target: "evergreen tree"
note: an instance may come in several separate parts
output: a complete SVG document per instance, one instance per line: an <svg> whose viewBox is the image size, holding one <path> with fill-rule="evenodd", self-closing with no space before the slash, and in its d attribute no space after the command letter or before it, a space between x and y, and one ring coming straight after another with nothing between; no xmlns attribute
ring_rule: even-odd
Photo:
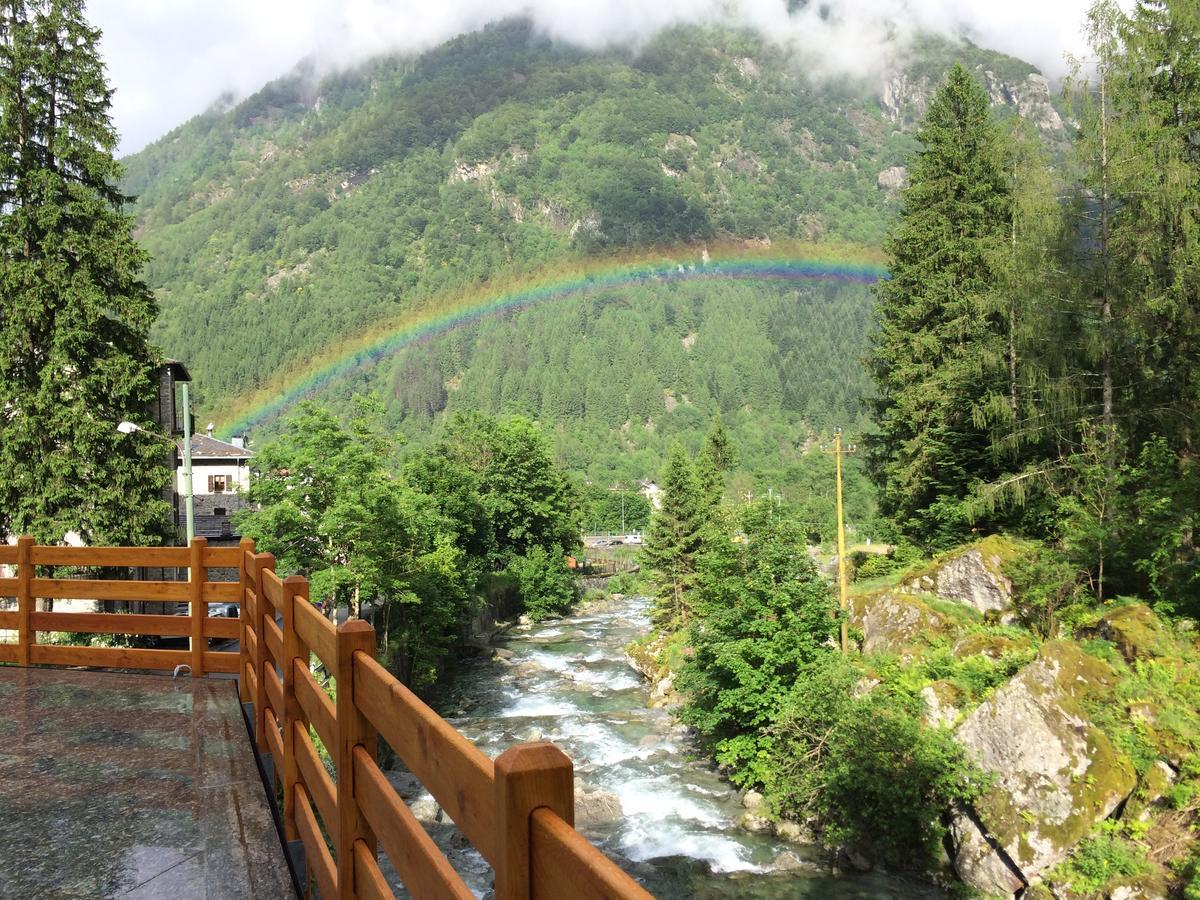
<svg viewBox="0 0 1200 900"><path fill-rule="evenodd" d="M128 419L148 427L158 357L147 338L158 307L140 275L146 257L132 239L132 219L121 211L126 199L115 186L122 173L112 154L118 139L108 117L111 96L98 50L100 33L85 21L82 0L6 0L0 7L0 533L29 532L41 541L56 542L72 531L89 543L146 543L162 536L168 510L160 495L169 478L161 445L117 432L116 423Z"/></svg>
<svg viewBox="0 0 1200 900"><path fill-rule="evenodd" d="M905 533L928 545L946 545L962 537L970 523L964 501L973 482L992 479L998 470L982 412L989 396L1007 393L1006 355L1008 328L1006 314L989 301L995 256L1010 232L1012 192L985 90L958 64L933 99L917 135L923 146L912 166L899 223L886 242L891 278L878 286L877 331L867 360L878 390L873 405L879 431L872 441L871 470L881 490L881 507Z"/></svg>
<svg viewBox="0 0 1200 900"><path fill-rule="evenodd" d="M732 469L734 462L734 453L720 413L718 412L708 433L696 465L696 476L699 488L705 501L714 507L720 503L725 487L725 476Z"/></svg>
<svg viewBox="0 0 1200 900"><path fill-rule="evenodd" d="M694 584L696 555L702 547L702 530L706 508L688 455L679 444L675 444L670 453L662 479L661 508L652 516L650 530L642 552L642 561L651 570L658 587L658 599L654 616L662 624L686 622L688 608L687 593Z"/></svg>

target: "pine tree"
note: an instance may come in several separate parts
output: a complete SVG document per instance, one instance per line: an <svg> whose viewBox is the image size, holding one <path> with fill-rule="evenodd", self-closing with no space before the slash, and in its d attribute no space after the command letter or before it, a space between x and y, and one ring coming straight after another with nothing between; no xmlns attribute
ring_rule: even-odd
<svg viewBox="0 0 1200 900"><path fill-rule="evenodd" d="M998 250L1010 234L1012 193L986 92L961 65L956 65L934 97L916 136L924 146L914 160L899 222L886 242L891 278L878 285L877 329L867 361L878 388L873 406L879 431L871 442L871 470L881 490L881 506L903 532L928 545L945 545L961 538L971 525L964 501L974 483L993 479L998 469L983 411L988 397L1007 392L1007 316L988 301L995 281L993 266Z"/></svg>
<svg viewBox="0 0 1200 900"><path fill-rule="evenodd" d="M702 497L711 508L720 504L725 487L725 476L732 469L734 462L734 453L720 413L718 412L706 437L695 467L695 474Z"/></svg>
<svg viewBox="0 0 1200 900"><path fill-rule="evenodd" d="M694 585L696 556L703 543L701 534L706 509L690 458L679 444L675 444L670 453L662 479L662 507L653 514L647 539L642 552L642 561L651 571L659 588L654 618L661 624L686 622L688 609L687 594Z"/></svg>
<svg viewBox="0 0 1200 900"><path fill-rule="evenodd" d="M127 199L115 188L122 171L112 155L118 139L108 117L111 96L98 52L99 32L85 22L82 0L2 0L0 16L0 533L29 532L42 541L57 542L73 531L87 542L142 543L162 536L167 506L158 498L169 477L158 442L117 433L116 423L128 419L147 426L158 358L147 337L158 307L139 275L146 258L132 238L132 219L121 210Z"/></svg>

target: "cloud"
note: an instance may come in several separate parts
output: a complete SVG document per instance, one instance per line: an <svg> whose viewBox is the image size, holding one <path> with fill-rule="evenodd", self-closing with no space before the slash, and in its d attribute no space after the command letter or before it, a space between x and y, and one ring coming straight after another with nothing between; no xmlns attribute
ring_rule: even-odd
<svg viewBox="0 0 1200 900"><path fill-rule="evenodd" d="M88 17L104 30L103 50L116 95L112 114L123 137L122 152L132 152L204 109L224 91L243 97L290 69L302 57L313 55L334 67L388 51L419 51L498 19L527 14L550 36L588 47L640 43L664 27L689 23L731 23L752 27L768 38L796 50L828 73L870 74L882 64L885 39L903 39L919 31L969 35L976 43L1026 59L1055 79L1065 72L1064 53L1083 53L1081 26L1088 0L849 0L811 0L790 16L782 0L376 0L92 0Z"/></svg>

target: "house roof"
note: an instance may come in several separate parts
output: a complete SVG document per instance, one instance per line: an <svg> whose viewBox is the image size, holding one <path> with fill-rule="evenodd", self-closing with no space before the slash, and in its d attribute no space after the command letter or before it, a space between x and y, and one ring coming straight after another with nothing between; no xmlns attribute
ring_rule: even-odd
<svg viewBox="0 0 1200 900"><path fill-rule="evenodd" d="M193 459L249 459L254 456L253 452L245 448L233 445L201 433L192 435L191 440L191 452ZM182 441L179 441L179 450L182 455Z"/></svg>

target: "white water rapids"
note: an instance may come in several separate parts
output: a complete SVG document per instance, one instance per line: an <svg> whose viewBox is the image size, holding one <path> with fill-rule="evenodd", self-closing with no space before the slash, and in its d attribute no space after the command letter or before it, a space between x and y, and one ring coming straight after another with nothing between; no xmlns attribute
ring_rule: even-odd
<svg viewBox="0 0 1200 900"><path fill-rule="evenodd" d="M604 603L559 621L510 629L495 644L513 654L510 659L477 659L464 666L439 704L441 713L493 758L515 742L550 739L573 758L577 785L613 794L620 802L620 816L589 823L586 808L576 801L581 830L659 898L864 898L935 898L943 895L922 885L883 875L834 877L825 854L819 848L786 843L768 835L750 834L735 825L743 811L735 790L717 774L668 711L647 708L648 686L625 659L624 647L649 629L645 598L628 598ZM447 819L435 822L433 799L417 791L409 801L478 897L490 896L490 869Z"/></svg>

